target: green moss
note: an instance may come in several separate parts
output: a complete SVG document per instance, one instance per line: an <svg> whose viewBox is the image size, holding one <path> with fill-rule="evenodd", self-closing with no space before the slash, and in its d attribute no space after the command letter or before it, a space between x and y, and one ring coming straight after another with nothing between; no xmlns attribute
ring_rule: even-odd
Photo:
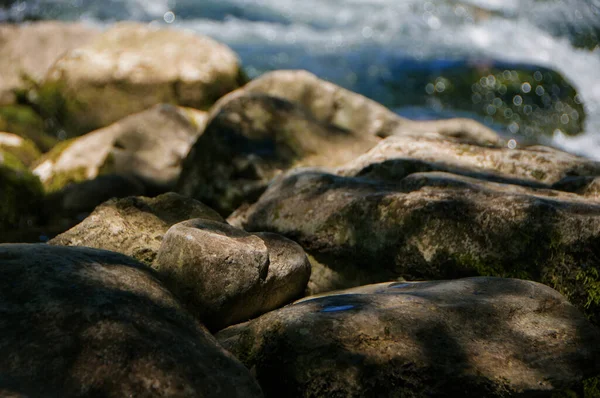
<svg viewBox="0 0 600 398"><path fill-rule="evenodd" d="M46 151L56 144L57 139L46 131L44 121L33 109L27 106L20 105L0 106L0 131L5 131L33 141L42 151Z"/></svg>
<svg viewBox="0 0 600 398"><path fill-rule="evenodd" d="M31 165L33 162L41 156L41 154L39 150L32 141L23 138L23 142L18 146L14 146L4 145L0 144L0 151L5 154L8 153L15 157L23 164L27 166Z"/></svg>
<svg viewBox="0 0 600 398"><path fill-rule="evenodd" d="M76 183L81 182L87 180L87 169L84 167L81 167L73 169L67 171L57 172L54 173L49 180L44 183L44 186L47 193L50 193L58 191L62 189L66 186L71 183Z"/></svg>
<svg viewBox="0 0 600 398"><path fill-rule="evenodd" d="M591 378L584 381L583 384L584 394L584 398L600 398L600 376L596 376L596 377Z"/></svg>

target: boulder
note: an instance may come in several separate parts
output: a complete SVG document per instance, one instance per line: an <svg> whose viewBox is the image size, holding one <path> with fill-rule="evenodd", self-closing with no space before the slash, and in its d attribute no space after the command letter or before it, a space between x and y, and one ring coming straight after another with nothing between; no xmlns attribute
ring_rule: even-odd
<svg viewBox="0 0 600 398"><path fill-rule="evenodd" d="M32 171L38 175L49 192L58 191L69 184L93 179L100 175L115 174L130 176L140 180L151 193L161 193L171 190L180 174L182 161L186 156L190 148L204 127L206 113L200 111L164 104L160 104L141 112L127 117L109 126L79 137L62 142L37 161Z"/></svg>
<svg viewBox="0 0 600 398"><path fill-rule="evenodd" d="M296 71L277 71L266 74L244 86L244 90L251 93L263 93L281 98L299 104L308 110L318 121L327 123L343 129L369 136L385 137L392 135L411 133L437 133L453 137L460 138L464 141L484 145L497 145L503 143L498 134L489 128L471 119L460 118L432 121L414 121L399 116L382 105L359 94L350 91L329 82L320 79L307 71L298 70Z"/></svg>
<svg viewBox="0 0 600 398"><path fill-rule="evenodd" d="M19 95L26 96L32 85L41 81L54 62L66 52L86 44L100 32L96 29L83 24L67 23L55 21L47 21L24 24L0 24L0 105L13 104L17 101Z"/></svg>
<svg viewBox="0 0 600 398"><path fill-rule="evenodd" d="M254 372L267 397L322 397L326 396L355 397L472 397L513 396L527 397L574 396L583 389L584 380L600 373L600 332L583 317L581 313L556 291L539 283L513 279L480 277L447 281L412 283L383 283L306 299L246 323L227 328L216 335L218 341Z"/></svg>
<svg viewBox="0 0 600 398"><path fill-rule="evenodd" d="M520 185L541 186L548 187L568 176L600 176L600 162L594 161L552 148L541 146L533 146L523 149L515 149L495 147L484 147L469 144L437 134L408 134L386 138L366 154L339 168L338 174L350 176L363 175L373 177L390 179L398 181L411 172L410 168L405 170L401 164L420 164L420 171L438 170L496 180L500 182L508 182Z"/></svg>
<svg viewBox="0 0 600 398"><path fill-rule="evenodd" d="M14 245L0 245L0 330L2 334L0 341L0 390L3 396L53 397L128 397L259 397L263 394L247 369L219 345L209 332L185 311L174 297L158 280L152 270L121 254L87 248L73 248L18 244Z"/></svg>
<svg viewBox="0 0 600 398"><path fill-rule="evenodd" d="M338 166L345 163L368 150L376 144L377 138L358 134L318 121L301 107L285 100L263 94L248 94L243 90L230 94L219 101L211 112L205 131L193 146L184 162L176 191L203 201L223 214L229 214L244 202L251 203L258 198L272 178L283 171L294 167L310 165L327 166Z"/></svg>
<svg viewBox="0 0 600 398"><path fill-rule="evenodd" d="M168 287L177 293L189 310L211 330L215 330L244 321L280 307L302 296L310 276L311 266L302 248L294 242L278 235L267 233L250 234L221 222L197 219L182 222L171 227L165 235L154 264Z"/></svg>
<svg viewBox="0 0 600 398"><path fill-rule="evenodd" d="M600 323L600 295L598 290L600 262L600 204L578 195L557 191L490 182L446 173L414 173L396 181L376 180L363 177L344 177L313 170L297 170L275 180L257 203L232 215L228 222L250 231L271 231L295 240L312 256L313 269L308 291L313 293L383 281L401 277L410 280L441 279L480 275L507 276L540 281L556 288Z"/></svg>
<svg viewBox="0 0 600 398"><path fill-rule="evenodd" d="M39 105L44 115L56 118L70 136L79 135L110 124L124 117L141 111L158 103L167 103L207 110L219 97L237 88L243 81L238 56L229 48L209 38L184 31L152 28L146 25L131 23L118 23L89 43L67 53L56 62L49 71L39 91Z"/></svg>
<svg viewBox="0 0 600 398"><path fill-rule="evenodd" d="M49 244L64 246L86 246L123 253L147 264L151 264L157 255L164 235L171 226L185 220L192 218L201 218L217 221L222 221L221 217L211 209L196 200L183 197L174 193L166 193L155 198L137 197L130 197L122 199L112 199L99 206L84 220L80 224L50 240Z"/></svg>

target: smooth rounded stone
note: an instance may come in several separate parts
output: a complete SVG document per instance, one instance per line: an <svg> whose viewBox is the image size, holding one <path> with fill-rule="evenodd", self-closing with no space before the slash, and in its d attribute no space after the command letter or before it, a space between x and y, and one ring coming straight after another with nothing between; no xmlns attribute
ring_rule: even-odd
<svg viewBox="0 0 600 398"><path fill-rule="evenodd" d="M276 71L265 74L247 84L243 89L251 93L263 93L285 99L292 102L300 104L310 112L318 121L331 124L337 127L370 136L386 137L392 135L411 133L437 133L482 145L497 145L502 143L501 138L493 130L471 119L459 118L434 121L414 121L399 116L382 105L363 96L321 79L309 72L302 70Z"/></svg>
<svg viewBox="0 0 600 398"><path fill-rule="evenodd" d="M194 314L211 330L218 330L230 325L242 322L287 304L303 295L310 276L311 266L302 248L293 241L272 233L261 233L251 234L224 223L202 219L194 219L177 224L170 228L164 238L153 267L158 270L166 284L177 294L190 311Z"/></svg>
<svg viewBox="0 0 600 398"><path fill-rule="evenodd" d="M312 170L297 170L275 179L257 203L232 215L228 220L233 225L249 230L263 230L281 234L297 241L312 257L313 272L308 287L309 294L400 278L411 280L451 278L480 275L507 276L540 281L556 288L595 320L600 322L600 302L597 298L600 266L600 204L571 193L488 182L446 173L417 173L396 182L372 180L362 177L343 177Z"/></svg>
<svg viewBox="0 0 600 398"><path fill-rule="evenodd" d="M360 397L472 397L507 396L540 397L580 390L584 379L596 376L600 371L600 332L585 319L580 312L555 290L538 283L514 279L480 277L447 281L412 283L383 283L306 299L246 323L227 328L215 335L221 344L240 359L256 376L267 397L316 397L327 396Z"/></svg>
<svg viewBox="0 0 600 398"><path fill-rule="evenodd" d="M523 185L549 187L567 176L600 176L600 162L590 160L548 147L536 146L520 149L485 147L467 144L463 142L436 134L408 134L410 135L388 137L371 150L353 161L338 168L337 174L348 176L369 175L373 177L379 175L391 180L401 180L411 169L400 168L394 171L393 164L398 161L409 160L426 163L429 170L421 169L417 171L439 170L503 182L508 182ZM379 168L382 172L372 171Z"/></svg>
<svg viewBox="0 0 600 398"><path fill-rule="evenodd" d="M164 235L171 226L185 220L192 218L200 218L217 221L224 221L216 212L198 201L172 193L166 193L155 198L139 197L131 197L120 199L112 199L99 206L85 219L79 224L49 241L50 245L71 246L84 246L114 251L130 256L147 264L151 264L157 255Z"/></svg>
<svg viewBox="0 0 600 398"><path fill-rule="evenodd" d="M177 190L184 195L199 199L223 214L229 214L245 202L250 204L257 199L274 176L290 168L301 166L341 166L373 147L379 140L375 137L362 136L318 121L302 108L288 101L263 94L248 94L242 89L221 99L214 107L204 133L197 140L184 162Z"/></svg>
<svg viewBox="0 0 600 398"><path fill-rule="evenodd" d="M45 245L0 245L0 354L0 391L2 396L57 397L262 397L260 388L247 369L218 343L203 326L184 310L176 299L158 280L152 270L124 255L95 249L56 247Z"/></svg>
<svg viewBox="0 0 600 398"><path fill-rule="evenodd" d="M110 174L119 174L133 177L143 182L149 192L163 193L172 189L181 171L181 164L195 141L202 131L207 114L201 111L164 104L159 104L139 113L127 117L109 126L76 138L62 142L38 160L32 171L39 176L48 191L52 192L64 188L67 184L91 180L101 175Z"/></svg>
<svg viewBox="0 0 600 398"><path fill-rule="evenodd" d="M18 159L23 165L28 166L35 160L41 156L41 154L39 150L33 142L25 138L23 138L17 135L4 132L0 132L0 152L4 153L8 153Z"/></svg>
<svg viewBox="0 0 600 398"><path fill-rule="evenodd" d="M4 105L16 103L17 93L26 95L28 90L32 88L32 83L40 82L55 61L65 52L81 46L87 43L99 33L98 29L82 24L66 23L55 21L47 21L22 24L0 24L0 104Z"/></svg>
<svg viewBox="0 0 600 398"><path fill-rule="evenodd" d="M55 63L48 73L39 92L42 111L47 115L56 117L70 135L79 135L110 124L124 117L141 111L157 103L169 103L201 109L206 109L222 96L238 87L242 81L242 73L237 55L228 47L207 37L179 30L153 28L143 24L129 23L118 23L89 43L65 54Z"/></svg>

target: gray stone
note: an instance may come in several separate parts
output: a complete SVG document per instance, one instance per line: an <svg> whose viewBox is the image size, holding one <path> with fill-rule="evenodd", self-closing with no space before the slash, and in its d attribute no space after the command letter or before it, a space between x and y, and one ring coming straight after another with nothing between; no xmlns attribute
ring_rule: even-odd
<svg viewBox="0 0 600 398"><path fill-rule="evenodd" d="M169 103L201 109L207 109L220 97L238 87L242 81L242 73L237 55L226 46L206 37L179 30L153 28L143 24L120 23L113 26L89 43L65 54L50 69L40 89L40 104L44 113L57 118L70 135L79 135L110 124L124 117L141 111L158 103Z"/></svg>
<svg viewBox="0 0 600 398"><path fill-rule="evenodd" d="M194 219L174 225L165 235L154 265L170 288L179 295L186 306L209 328L215 330L246 320L282 306L302 296L310 276L311 266L302 248L292 241L278 235L267 233L250 234L224 223L202 219Z"/></svg>
<svg viewBox="0 0 600 398"><path fill-rule="evenodd" d="M0 392L1 396L54 397L262 397L261 390L246 368L220 346L207 330L185 311L171 293L162 286L151 269L121 254L87 248L73 248L21 244L17 245L0 245L0 312Z"/></svg>
<svg viewBox="0 0 600 398"><path fill-rule="evenodd" d="M228 214L244 203L251 203L257 199L273 177L290 168L301 166L341 166L374 146L379 140L375 137L367 137L320 122L302 108L288 101L262 94L248 94L242 90L230 94L219 101L212 110L206 129L194 145L184 162L177 188L177 192L199 199L224 214Z"/></svg>
<svg viewBox="0 0 600 398"><path fill-rule="evenodd" d="M71 229L59 235L50 241L50 245L73 246L86 246L123 253L147 264L151 264L154 260L162 242L163 236L172 225L191 218L204 218L209 220L222 221L221 217L214 211L196 200L180 196L174 193L166 193L155 198L137 197L130 197L122 199L112 199L99 206L82 222Z"/></svg>
<svg viewBox="0 0 600 398"><path fill-rule="evenodd" d="M343 177L312 170L297 170L276 179L257 203L232 215L228 222L245 229L272 231L294 239L312 256L313 270L308 291L314 293L400 278L411 280L442 279L479 275L508 276L540 281L556 288L595 320L600 321L600 304L597 287L600 264L600 204L575 194L492 182L440 172L414 173L398 181L374 180L362 177Z"/></svg>
<svg viewBox="0 0 600 398"><path fill-rule="evenodd" d="M497 278L469 278L460 280L413 283L383 283L306 299L248 322L225 329L216 335L218 341L254 372L267 397L425 397L472 397L513 396L532 397L569 396L582 389L582 380L596 376L600 371L600 333L560 294L549 287L529 281Z"/></svg>

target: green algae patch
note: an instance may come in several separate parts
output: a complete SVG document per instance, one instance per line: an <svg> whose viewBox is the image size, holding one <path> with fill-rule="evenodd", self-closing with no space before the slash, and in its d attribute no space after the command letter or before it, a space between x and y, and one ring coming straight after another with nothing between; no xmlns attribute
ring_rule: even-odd
<svg viewBox="0 0 600 398"><path fill-rule="evenodd" d="M47 132L45 125L44 119L30 107L22 105L10 105L8 106L0 106L0 131L8 132L30 140L44 152L49 150L55 145L58 140L53 136Z"/></svg>

